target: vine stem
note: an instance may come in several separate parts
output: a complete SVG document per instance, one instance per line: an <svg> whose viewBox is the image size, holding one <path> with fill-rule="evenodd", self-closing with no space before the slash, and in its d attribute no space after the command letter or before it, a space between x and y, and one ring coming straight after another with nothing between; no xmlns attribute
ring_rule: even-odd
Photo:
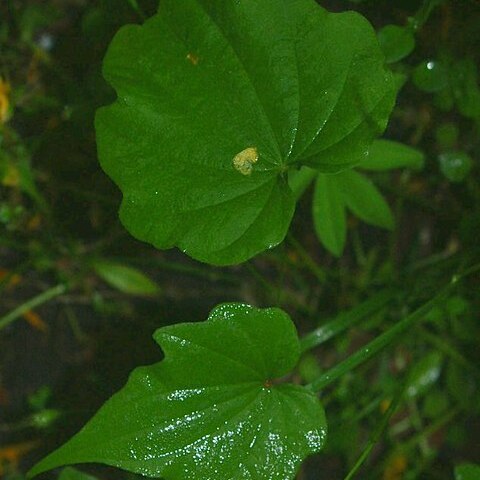
<svg viewBox="0 0 480 480"><path fill-rule="evenodd" d="M352 468L343 480L351 480L358 471L367 458L385 430L393 414L394 414L403 398L408 382L406 382L394 399L390 404L381 421L378 425L373 434L369 440L367 445Z"/></svg>
<svg viewBox="0 0 480 480"><path fill-rule="evenodd" d="M8 313L4 316L0 318L0 331L28 311L33 309L46 302L58 296L63 294L67 289L66 284L60 284L34 297L24 303Z"/></svg>
<svg viewBox="0 0 480 480"><path fill-rule="evenodd" d="M146 16L142 9L140 7L137 1L138 0L127 0L127 2L131 7L138 15L142 21L145 21L147 17Z"/></svg>

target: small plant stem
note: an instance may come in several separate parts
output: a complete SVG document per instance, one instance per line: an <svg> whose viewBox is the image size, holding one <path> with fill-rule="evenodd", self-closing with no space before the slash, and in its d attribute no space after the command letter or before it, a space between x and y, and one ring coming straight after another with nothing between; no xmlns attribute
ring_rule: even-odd
<svg viewBox="0 0 480 480"><path fill-rule="evenodd" d="M64 293L67 288L65 284L60 284L32 298L26 302L16 308L4 316L0 318L0 331L28 311L33 309Z"/></svg>
<svg viewBox="0 0 480 480"><path fill-rule="evenodd" d="M317 279L321 284L325 283L327 278L327 274L317 263L299 241L290 234L288 234L287 239L289 243L293 246L303 262L304 265L314 274Z"/></svg>
<svg viewBox="0 0 480 480"><path fill-rule="evenodd" d="M145 21L146 20L146 16L142 9L140 7L137 1L138 0L127 0L127 1L131 7L138 15L142 21Z"/></svg>
<svg viewBox="0 0 480 480"><path fill-rule="evenodd" d="M358 471L367 458L385 430L386 429L391 418L397 409L403 397L406 387L405 383L395 398L390 404L381 421L378 425L373 434L369 440L367 445L353 467L343 480L351 480Z"/></svg>
<svg viewBox="0 0 480 480"><path fill-rule="evenodd" d="M443 0L424 0L422 5L411 20L412 20L411 25L414 31L419 29L426 23L432 12L435 8L443 3Z"/></svg>
<svg viewBox="0 0 480 480"><path fill-rule="evenodd" d="M457 282L456 277L434 297L395 325L340 363L323 374L307 386L310 389L317 392L321 390L338 378L365 362L399 337L406 331L417 322L424 318L429 311L443 299L453 288Z"/></svg>
<svg viewBox="0 0 480 480"><path fill-rule="evenodd" d="M85 342L88 338L86 334L83 331L78 320L76 315L74 311L71 307L67 305L65 309L65 312L68 322L76 340L80 343Z"/></svg>
<svg viewBox="0 0 480 480"><path fill-rule="evenodd" d="M389 302L395 295L395 291L390 289L386 289L373 296L361 304L346 312L341 313L332 320L319 327L308 334L301 339L301 351L304 352L321 344L340 333L351 326L354 325L366 317L372 315Z"/></svg>

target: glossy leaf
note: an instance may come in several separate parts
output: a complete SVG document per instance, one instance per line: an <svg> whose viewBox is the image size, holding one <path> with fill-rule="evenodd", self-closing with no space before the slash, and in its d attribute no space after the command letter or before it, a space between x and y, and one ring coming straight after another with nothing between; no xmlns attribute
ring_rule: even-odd
<svg viewBox="0 0 480 480"><path fill-rule="evenodd" d="M214 309L206 322L179 324L162 328L154 334L166 355L162 362L135 370L124 388L110 399L77 435L34 467L31 476L62 465L86 462L101 462L148 476L168 479L241 479L282 480L293 478L303 458L322 449L326 435L326 424L323 408L314 393L302 386L282 383L275 380L288 374L297 363L299 356L299 341L293 324L287 314L276 308L260 309L240 304L225 304Z"/></svg>
<svg viewBox="0 0 480 480"><path fill-rule="evenodd" d="M405 168L422 169L424 162L424 154L419 150L401 143L389 140L380 139L373 142L370 148L368 156L359 164L359 168L376 171L381 171L405 167Z"/></svg>
<svg viewBox="0 0 480 480"><path fill-rule="evenodd" d="M347 231L345 205L335 179L336 175L331 175L319 174L316 181L313 202L313 217L315 230L318 237L327 250L337 257L341 255L345 245Z"/></svg>
<svg viewBox="0 0 480 480"><path fill-rule="evenodd" d="M383 56L371 25L357 13L329 14L312 0L245 2L228 2L216 0L161 1L159 13L141 26L128 26L121 29L110 46L104 65L105 77L118 93L117 103L99 110L96 120L99 157L102 166L120 188L124 195L120 213L121 221L133 235L160 248L177 246L196 259L215 264L231 264L241 262L283 240L293 215L294 200L284 175L291 166L308 165L326 172L338 171L358 163L366 153L371 142L384 128L394 102L395 90L391 73L385 69Z"/></svg>
<svg viewBox="0 0 480 480"><path fill-rule="evenodd" d="M387 25L378 32L378 37L380 45L384 53L385 57L387 63L393 63L403 59L411 53L415 47L415 39L411 29L394 25Z"/></svg>
<svg viewBox="0 0 480 480"><path fill-rule="evenodd" d="M455 469L455 480L480 480L480 465L469 463L468 463L457 466Z"/></svg>
<svg viewBox="0 0 480 480"><path fill-rule="evenodd" d="M132 267L105 260L98 260L93 263L94 270L103 280L111 286L124 293L134 295L153 295L159 292L159 288L157 284L140 271Z"/></svg>
<svg viewBox="0 0 480 480"><path fill-rule="evenodd" d="M345 205L359 218L367 223L387 229L393 229L394 225L394 218L389 206L373 183L366 176L352 170L343 172L335 176L335 180L341 193Z"/></svg>

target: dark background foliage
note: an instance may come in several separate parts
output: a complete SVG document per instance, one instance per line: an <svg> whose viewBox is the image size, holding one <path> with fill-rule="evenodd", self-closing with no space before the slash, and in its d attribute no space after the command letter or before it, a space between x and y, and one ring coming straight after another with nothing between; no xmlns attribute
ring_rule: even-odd
<svg viewBox="0 0 480 480"><path fill-rule="evenodd" d="M347 248L339 260L322 249L311 224L311 190L300 200L290 234L282 245L242 265L216 269L193 261L177 251L160 252L131 238L117 221L120 193L97 165L93 119L96 108L113 100L114 94L102 79L101 62L110 40L121 25L139 22L156 11L156 0L133 2L117 0L3 0L0 9L0 477L20 479L33 462L70 437L125 380L133 367L158 361L162 354L150 337L157 327L175 322L204 320L216 303L239 300L259 306L280 305L292 315L301 335L348 310L387 287L394 291L394 301L303 358L297 373L298 381L308 381L361 346L435 293L457 271L479 258L480 208L479 158L480 152L480 95L477 70L480 58L480 3L474 0L443 1L439 3L416 33L416 48L406 59L391 66L405 81L385 137L419 148L427 157L423 172L398 171L372 176L390 203L398 225L391 234L349 219ZM452 479L454 465L466 461L480 462L479 325L478 277L472 277L412 332L387 351L335 383L322 396L329 422L330 435L326 452L308 460L299 475L303 479L342 479L362 451L400 385L408 380L415 390L395 414L358 477L372 479ZM379 29L388 24L405 25L422 9L421 1L337 1L320 2L332 11L359 10ZM126 478L134 476L102 467L88 467L99 478ZM140 292L131 292L131 274L142 275ZM52 294L37 306L28 302L45 292Z"/></svg>

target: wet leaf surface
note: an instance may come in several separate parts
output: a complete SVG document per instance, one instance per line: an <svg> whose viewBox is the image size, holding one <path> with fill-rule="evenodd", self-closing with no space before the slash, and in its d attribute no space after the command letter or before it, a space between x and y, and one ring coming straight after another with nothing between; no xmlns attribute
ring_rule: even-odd
<svg viewBox="0 0 480 480"><path fill-rule="evenodd" d="M278 309L259 309L241 304L224 304L213 310L206 322L179 324L162 328L154 334L166 355L162 362L135 370L124 388L110 399L78 434L32 469L31 476L62 465L89 462L104 463L149 476L170 479L282 479L293 478L302 460L322 448L326 438L326 419L321 404L312 392L301 386L275 381L290 372L299 359L299 342L293 323L285 313Z"/></svg>

